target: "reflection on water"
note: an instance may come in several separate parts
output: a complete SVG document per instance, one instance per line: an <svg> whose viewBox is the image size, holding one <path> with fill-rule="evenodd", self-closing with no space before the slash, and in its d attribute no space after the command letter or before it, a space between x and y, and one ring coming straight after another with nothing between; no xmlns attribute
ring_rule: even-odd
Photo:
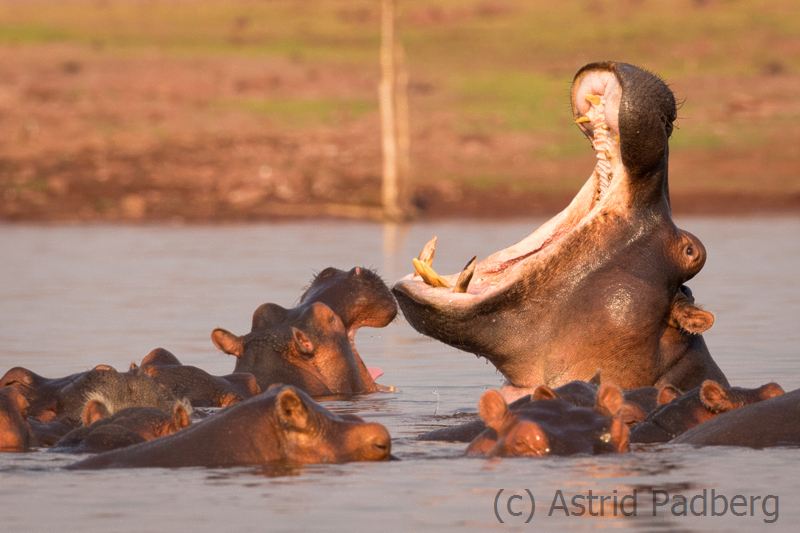
<svg viewBox="0 0 800 533"><path fill-rule="evenodd" d="M383 368L381 382L403 391L325 402L335 412L354 413L387 426L393 437L393 453L403 460L377 464L313 465L300 468L154 469L99 472L67 472L58 469L75 458L52 453L0 454L0 507L4 531L40 531L55 523L65 530L100 531L269 529L360 530L440 530L463 526L480 530L523 523L505 513L506 525L499 524L493 507L497 493L535 496L536 513L527 527L564 530L604 527L647 529L732 529L765 527L759 505L754 516L676 516L661 511L652 517L652 491L694 496L705 488L730 495L780 495L782 504L777 524L789 525L800 517L800 481L794 474L800 450L697 449L685 446L636 447L636 453L620 456L525 459L477 459L460 457L465 445L413 441L417 433L474 419L481 392L499 385L502 378L485 362L417 334L401 319L386 329L360 329L356 341L367 364ZM0 373L20 364L50 378L84 370L103 362L122 369L161 345L184 361L220 375L231 372L235 362L212 346L209 334L215 326L245 332L256 307L268 301L292 307L315 272L327 267L374 266L389 283L412 271L411 260L432 235L439 235L435 267L442 273L458 272L472 255L483 257L524 237L542 221L474 223L464 221L403 226L345 222L319 222L227 227L80 227L1 226L0 231ZM704 335L714 358L735 385L754 386L774 380L788 390L800 387L798 365L800 286L796 265L800 262L800 220L794 218L694 219L676 221L701 239L709 252L705 269L689 283L699 304L716 314L716 325ZM568 517L559 510L547 516L557 490L567 499L587 494L628 495L637 490L637 517ZM602 510L612 512L614 506L606 501Z"/></svg>

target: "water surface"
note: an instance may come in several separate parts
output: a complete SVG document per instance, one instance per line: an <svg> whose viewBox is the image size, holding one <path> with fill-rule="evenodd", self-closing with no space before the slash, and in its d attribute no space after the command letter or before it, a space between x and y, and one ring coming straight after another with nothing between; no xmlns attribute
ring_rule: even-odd
<svg viewBox="0 0 800 533"><path fill-rule="evenodd" d="M579 530L622 526L639 530L724 530L789 528L800 519L800 478L796 475L800 449L762 450L660 446L624 456L553 458L543 460L462 458L463 445L415 442L410 439L419 432L473 417L482 391L500 386L501 376L483 360L416 334L402 318L385 329L360 329L356 341L366 362L386 372L379 381L403 391L326 403L333 410L353 412L388 426L399 462L375 464L317 465L295 470L249 469L152 469L71 473L58 469L75 458L40 452L0 455L0 513L3 531L79 530L84 531L204 531L362 530L535 529ZM239 334L249 331L252 312L265 301L292 307L315 272L327 267L373 266L390 283L411 271L411 260L431 236L439 235L435 266L441 273L457 272L475 253L481 258L522 238L543 221L529 220L509 222L443 222L397 226L331 221L224 227L0 226L0 373L20 364L50 378L84 370L104 362L123 370L158 346L172 350L185 364L194 364L218 375L231 372L235 361L213 348L210 331L220 326ZM800 218L683 218L676 222L700 238L709 252L706 266L690 284L698 303L716 314L716 324L704 336L712 354L733 385L752 386L775 380L788 390L800 387L798 362L800 294ZM652 516L652 489L693 497L715 488L715 495L779 496L778 520L756 500L753 516L701 516L673 517L667 505ZM547 515L558 489L567 499L592 492L623 497L637 489L637 517L565 517L562 509ZM507 497L517 494L527 499L511 502L511 510L526 509L520 518L508 515ZM525 525L530 505L525 488L536 500L535 516ZM493 508L498 489L505 489L499 501L500 524Z"/></svg>

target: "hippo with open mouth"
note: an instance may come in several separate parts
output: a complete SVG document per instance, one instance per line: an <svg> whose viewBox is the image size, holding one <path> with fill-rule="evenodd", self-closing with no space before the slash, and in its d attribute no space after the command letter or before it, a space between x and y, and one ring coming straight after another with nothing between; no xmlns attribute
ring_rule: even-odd
<svg viewBox="0 0 800 533"><path fill-rule="evenodd" d="M559 386L573 380L588 380L601 368L605 380L625 389L672 384L687 391L710 379L727 386L727 380L710 356L701 334L713 324L713 315L695 306L691 291L683 284L702 269L707 251L695 236L677 228L671 217L668 183L669 140L677 114L675 98L668 86L654 74L625 63L601 62L585 65L575 76L571 92L572 108L578 126L592 143L598 162L591 176L567 208L518 243L478 262L473 258L462 273L440 277L431 267L435 245L435 237L414 262L416 272L397 282L392 289L407 320L418 331L457 348L488 358L506 378L503 396L512 400L539 385Z"/></svg>

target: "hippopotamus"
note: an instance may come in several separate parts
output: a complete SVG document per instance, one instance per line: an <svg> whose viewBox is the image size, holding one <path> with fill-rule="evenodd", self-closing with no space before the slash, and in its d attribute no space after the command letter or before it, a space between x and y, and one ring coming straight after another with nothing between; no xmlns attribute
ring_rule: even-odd
<svg viewBox="0 0 800 533"><path fill-rule="evenodd" d="M573 380L588 380L599 367L608 381L623 389L672 385L686 391L710 379L727 386L727 380L710 355L701 334L713 324L713 315L697 306L686 283L702 269L707 253L697 236L677 228L672 219L668 183L669 141L677 115L675 96L661 78L629 64L612 62L586 64L574 77L571 92L572 109L579 127L591 142L597 158L595 170L569 206L524 239L479 261L471 260L460 274L440 276L432 268L435 241L424 247L412 273L396 283L392 289L408 322L419 332L462 350L487 358L506 378L505 398L513 398L543 384L554 388Z"/></svg>
<svg viewBox="0 0 800 533"><path fill-rule="evenodd" d="M162 348L155 348L142 361L140 367L146 373L158 384L165 388L176 398L184 398L190 402L192 407L225 407L252 397L259 394L261 390L252 374L242 372L223 376L214 376L197 367L183 364L170 352Z"/></svg>
<svg viewBox="0 0 800 533"><path fill-rule="evenodd" d="M85 426L73 430L60 439L50 450L54 452L67 453L99 453L136 444L174 433L190 425L192 409L185 400L176 402L171 415L166 414L162 410L151 407L129 407L110 415L101 402L94 400L87 405L84 420Z"/></svg>
<svg viewBox="0 0 800 533"><path fill-rule="evenodd" d="M708 446L717 445L761 448L783 446L797 446L800 442L800 388L770 399L722 414L678 436L671 443Z"/></svg>
<svg viewBox="0 0 800 533"><path fill-rule="evenodd" d="M336 415L314 401L304 392L289 385L276 385L257 396L226 408L217 414L174 434L130 447L101 454L66 467L72 469L155 467L225 467L267 464L297 465L315 463L341 463L353 461L380 461L390 459L391 441L388 431L381 424L365 422L353 414Z"/></svg>
<svg viewBox="0 0 800 533"><path fill-rule="evenodd" d="M776 383L772 382L754 389L722 386L708 379L701 386L659 406L649 414L645 420L632 429L630 439L631 443L657 443L670 441L679 435L723 413L785 394L784 390Z"/></svg>
<svg viewBox="0 0 800 533"><path fill-rule="evenodd" d="M385 327L395 318L397 311L396 303L388 288L378 275L366 268L357 267L347 272L327 267L315 277L296 307L287 309L273 303L264 304L254 312L250 334L237 336L221 328L212 331L212 342L221 350L238 358L233 373L247 372L253 374L262 390L276 383L293 384L313 396L346 395L387 389L374 383L379 371L368 369L355 348L354 339L356 331L362 326Z"/></svg>
<svg viewBox="0 0 800 533"><path fill-rule="evenodd" d="M619 416L623 402L622 392L612 385L604 385L597 390L595 408L578 407L560 399L545 399L530 402L512 411L497 390L486 390L479 402L479 411L488 428L469 444L465 454L485 454L497 456L533 456L618 453L626 453L629 447L628 437L629 429Z"/></svg>
<svg viewBox="0 0 800 533"><path fill-rule="evenodd" d="M598 390L601 382L599 371L589 382L573 381L554 389L543 385L536 388L532 394L523 396L510 403L508 407L512 412L525 406L531 402L546 399L561 399L577 407L595 407ZM657 407L659 398L671 397L672 387L660 390L654 387L642 387L628 391L622 391L623 401L619 416L629 427L645 420L648 413ZM470 442L488 428L482 420L476 420L459 426L442 428L417 436L415 440L432 441L461 442Z"/></svg>
<svg viewBox="0 0 800 533"><path fill-rule="evenodd" d="M40 444L27 420L28 415L27 411L29 406L28 402L14 387L1 387L0 392L0 452L21 451L40 446Z"/></svg>
<svg viewBox="0 0 800 533"><path fill-rule="evenodd" d="M48 379L22 367L14 367L4 375L0 383L16 388L28 401L31 406L28 415L42 422L49 422L66 417L79 420L83 418L86 405L90 400L95 399L102 401L111 413L127 407L155 407L170 413L175 401L174 397L139 368L134 368L122 374L109 365L99 365L91 370L60 378Z"/></svg>

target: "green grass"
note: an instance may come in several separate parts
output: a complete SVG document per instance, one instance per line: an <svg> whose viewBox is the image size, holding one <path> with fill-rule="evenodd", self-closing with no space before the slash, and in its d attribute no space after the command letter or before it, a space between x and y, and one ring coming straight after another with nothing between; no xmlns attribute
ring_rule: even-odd
<svg viewBox="0 0 800 533"><path fill-rule="evenodd" d="M311 99L303 100L297 99L295 100L220 100L214 105L221 109L235 109L254 114L267 116L271 119L288 126L307 126L315 124L323 124L328 125L335 123L337 119L354 119L377 109L377 102L361 100Z"/></svg>

